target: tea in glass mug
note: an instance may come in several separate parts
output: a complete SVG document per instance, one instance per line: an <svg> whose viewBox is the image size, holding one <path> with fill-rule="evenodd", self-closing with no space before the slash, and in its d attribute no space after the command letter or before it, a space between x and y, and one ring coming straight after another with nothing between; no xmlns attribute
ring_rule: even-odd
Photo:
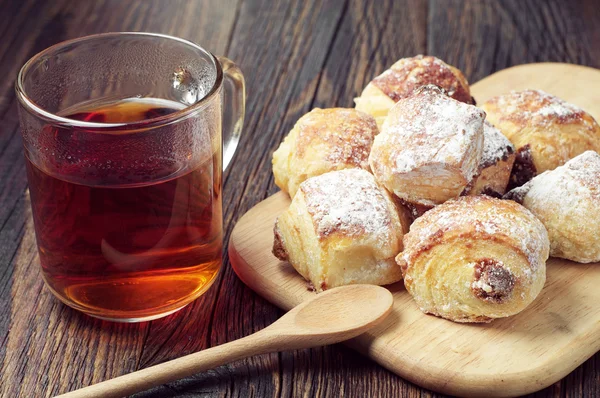
<svg viewBox="0 0 600 398"><path fill-rule="evenodd" d="M226 132L225 167L233 156L243 124L245 96L244 80L239 68L226 58L218 57L188 41L164 35L143 33L110 33L86 37L58 44L36 55L24 65L19 74L16 87L33 217L43 277L51 292L67 305L95 317L116 321L133 322L155 319L177 311L204 293L215 280L222 263L222 186L223 154L222 131Z"/></svg>

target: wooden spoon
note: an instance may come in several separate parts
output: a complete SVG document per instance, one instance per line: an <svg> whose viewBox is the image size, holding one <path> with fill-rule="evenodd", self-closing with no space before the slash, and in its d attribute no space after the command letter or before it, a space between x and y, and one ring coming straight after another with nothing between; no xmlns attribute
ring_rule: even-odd
<svg viewBox="0 0 600 398"><path fill-rule="evenodd" d="M182 378L244 358L255 355L290 350L300 349L336 343L358 336L385 318L390 313L393 300L392 295L387 289L372 285L351 285L332 289L319 294L295 307L274 323L262 330L246 337L106 381L59 396L64 398L115 397L122 397Z"/></svg>

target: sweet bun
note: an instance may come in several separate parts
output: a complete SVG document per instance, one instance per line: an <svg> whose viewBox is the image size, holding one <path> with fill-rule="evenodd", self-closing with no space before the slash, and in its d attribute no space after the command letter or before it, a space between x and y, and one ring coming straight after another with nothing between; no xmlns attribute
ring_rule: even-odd
<svg viewBox="0 0 600 398"><path fill-rule="evenodd" d="M379 126L381 126L392 106L401 99L409 96L418 88L424 85L433 84L443 88L449 96L459 101L467 103L473 103L468 83L461 71L437 58L432 56L419 55L414 57L401 59L367 85L359 97L355 99L356 108L374 116Z"/></svg>
<svg viewBox="0 0 600 398"><path fill-rule="evenodd" d="M409 97L402 99L391 109L379 135L375 137L369 158L369 163L377 181L383 185L403 201L418 205L433 206L460 195L478 172L484 145L483 122L486 115L480 108L451 99L437 86L429 85L420 88Z"/></svg>
<svg viewBox="0 0 600 398"><path fill-rule="evenodd" d="M373 139L379 132L374 119L369 115L355 109L334 108L330 109L320 109L316 108L301 117L273 155L273 172L276 185L293 197L301 183L310 177L317 176L330 171L351 168L359 168L368 169L368 158Z"/></svg>
<svg viewBox="0 0 600 398"><path fill-rule="evenodd" d="M399 281L402 273L393 258L402 250L402 237L408 227L409 217L404 209L396 205L391 196L384 188L378 185L371 174L361 169L346 169L311 178L302 183L290 206L276 221L274 231L275 236L273 254L281 260L289 262L318 291L337 286L360 283L383 285Z"/></svg>
<svg viewBox="0 0 600 398"><path fill-rule="evenodd" d="M481 106L487 114L487 120L500 130L516 147L517 153L513 174L510 184L511 188L522 185L534 176L545 171L554 169L576 156L588 150L600 151L600 127L591 115L578 107L540 90L526 90L519 92L513 92L490 99Z"/></svg>
<svg viewBox="0 0 600 398"><path fill-rule="evenodd" d="M479 171L476 177L472 181L468 190L469 195L485 194L496 197L501 197L506 191L515 159L515 149L511 142L497 129L485 120L483 129L484 133L484 145L483 154L479 166Z"/></svg>
<svg viewBox="0 0 600 398"><path fill-rule="evenodd" d="M566 164L551 171L547 171L536 177L523 186L508 193L506 197L520 202L542 221L548 231L550 242L550 254L555 257L559 257L583 263L600 262L600 194L600 155L592 151L588 151L570 160Z"/></svg>
<svg viewBox="0 0 600 398"><path fill-rule="evenodd" d="M483 195L461 197L438 206L427 212L413 223L404 238L404 251L397 256L397 262L401 266L406 288L423 312L435 315L457 322L485 322L519 313L531 303L540 292L545 282L545 263L548 257L549 245L547 232L541 222L524 207L514 202L494 198Z"/></svg>

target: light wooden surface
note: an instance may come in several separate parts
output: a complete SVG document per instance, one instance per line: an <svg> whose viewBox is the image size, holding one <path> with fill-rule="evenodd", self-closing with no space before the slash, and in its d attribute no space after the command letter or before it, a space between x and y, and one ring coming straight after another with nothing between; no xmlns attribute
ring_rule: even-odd
<svg viewBox="0 0 600 398"><path fill-rule="evenodd" d="M513 396L536 391L558 381L600 349L600 273L600 264L579 264L552 258L547 265L547 279L545 287L529 308L514 317L498 320L486 325L468 325L455 323L421 313L401 283L388 286L394 297L393 313L383 323L372 331L351 340L348 344L399 375L421 386L444 393L474 396ZM289 204L288 196L280 192L257 205L239 220L231 235L229 253L233 268L240 278L257 293L283 309L289 309L313 295L303 278L298 275L289 264L277 260L271 253L273 238L272 231L274 220ZM530 64L515 67L499 72L473 85L473 94L479 104L492 96L514 89L536 88L545 90L583 107L598 119L600 115L600 70L565 64Z"/></svg>

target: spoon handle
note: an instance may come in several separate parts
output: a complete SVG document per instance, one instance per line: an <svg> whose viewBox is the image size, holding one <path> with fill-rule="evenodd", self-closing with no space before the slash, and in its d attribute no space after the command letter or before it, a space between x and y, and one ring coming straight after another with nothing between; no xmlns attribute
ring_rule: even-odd
<svg viewBox="0 0 600 398"><path fill-rule="evenodd" d="M127 396L166 383L179 379L247 357L277 351L277 347L271 334L264 329L253 334L240 339L166 362L105 381L58 396L57 398L90 398L95 397L99 398L120 397Z"/></svg>

